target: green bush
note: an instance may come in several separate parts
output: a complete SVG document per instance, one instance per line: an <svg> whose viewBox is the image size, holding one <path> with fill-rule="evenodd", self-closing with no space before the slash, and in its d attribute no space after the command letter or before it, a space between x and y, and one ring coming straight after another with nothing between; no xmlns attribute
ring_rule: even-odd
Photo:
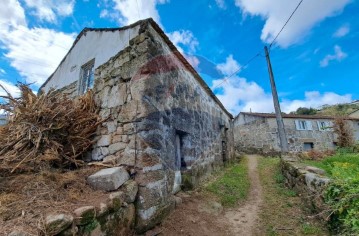
<svg viewBox="0 0 359 236"><path fill-rule="evenodd" d="M338 228L346 232L350 233L359 234L359 166L354 164L349 163L333 162L332 174L333 180L330 184L326 190L325 194L325 198L326 202L331 208L334 214L331 218L331 224L334 228Z"/></svg>
<svg viewBox="0 0 359 236"><path fill-rule="evenodd" d="M336 155L325 159L319 162L310 161L306 161L307 164L313 165L323 169L331 176L332 180L326 189L324 193L326 203L329 205L333 214L331 215L330 224L333 230L338 231L336 232L359 235L359 153L353 153L352 150L340 148Z"/></svg>

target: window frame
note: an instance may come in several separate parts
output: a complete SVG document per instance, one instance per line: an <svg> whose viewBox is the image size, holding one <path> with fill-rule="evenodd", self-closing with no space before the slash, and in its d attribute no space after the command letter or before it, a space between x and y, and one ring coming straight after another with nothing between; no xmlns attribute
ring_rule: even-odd
<svg viewBox="0 0 359 236"><path fill-rule="evenodd" d="M312 124L311 121L307 120L299 119L301 120L295 120L295 123L296 129L302 131L313 130Z"/></svg>
<svg viewBox="0 0 359 236"><path fill-rule="evenodd" d="M88 90L93 88L94 82L94 74L95 58L94 58L89 61L81 66L79 84L79 94L83 94ZM85 72L89 72L89 74L88 74Z"/></svg>
<svg viewBox="0 0 359 236"><path fill-rule="evenodd" d="M321 131L333 131L333 125L331 121L317 121L318 129ZM323 127L322 125L324 122L325 126Z"/></svg>

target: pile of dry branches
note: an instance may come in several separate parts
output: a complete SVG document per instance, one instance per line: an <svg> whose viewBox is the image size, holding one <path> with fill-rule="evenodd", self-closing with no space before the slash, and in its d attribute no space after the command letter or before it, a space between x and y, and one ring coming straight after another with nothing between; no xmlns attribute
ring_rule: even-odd
<svg viewBox="0 0 359 236"><path fill-rule="evenodd" d="M9 116L9 121L7 125L0 127L0 172L5 175L16 172L38 171L45 168L54 167L77 167L83 164L82 155L92 146L92 138L98 126L102 121L98 114L93 97L93 93L89 91L82 96L74 100L68 98L62 94L51 91L46 94L35 95L27 85L22 84L18 84L21 94L20 98L15 98L7 92L7 96L2 96L8 103L0 105L0 109L4 109ZM0 85L2 89L6 90Z"/></svg>

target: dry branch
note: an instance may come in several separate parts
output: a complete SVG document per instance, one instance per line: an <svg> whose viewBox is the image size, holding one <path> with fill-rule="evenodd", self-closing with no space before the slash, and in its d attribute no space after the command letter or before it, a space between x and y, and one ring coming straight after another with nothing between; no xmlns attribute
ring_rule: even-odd
<svg viewBox="0 0 359 236"><path fill-rule="evenodd" d="M38 171L45 168L54 167L77 167L83 164L82 157L91 146L93 136L97 128L102 122L98 114L98 110L95 104L92 91L89 91L82 96L74 100L70 99L63 95L52 90L46 94L35 95L27 85L19 83L18 86L22 95L18 98L13 97L0 85L6 92L8 96L1 96L8 102L5 104L1 104L0 109L4 109L9 116L9 121L7 125L0 127L0 172L3 174L9 174L15 172Z"/></svg>

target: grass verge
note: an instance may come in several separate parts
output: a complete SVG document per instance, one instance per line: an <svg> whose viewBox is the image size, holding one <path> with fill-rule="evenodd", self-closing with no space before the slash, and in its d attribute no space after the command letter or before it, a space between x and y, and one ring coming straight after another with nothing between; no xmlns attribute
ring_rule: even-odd
<svg viewBox="0 0 359 236"><path fill-rule="evenodd" d="M221 204L225 207L232 207L236 205L238 201L241 201L245 200L248 194L250 186L248 175L248 166L247 162L248 162L247 158L243 158L240 162L232 165L226 168L223 175L208 185L207 185L205 189L215 195L219 200Z"/></svg>
<svg viewBox="0 0 359 236"><path fill-rule="evenodd" d="M307 212L300 198L295 191L288 189L284 186L284 178L280 171L279 165L280 159L278 158L260 158L258 167L263 190L264 201L260 215L260 219L261 231L259 235L319 235L317 236L325 235L329 235L325 227L311 218L310 212Z"/></svg>

